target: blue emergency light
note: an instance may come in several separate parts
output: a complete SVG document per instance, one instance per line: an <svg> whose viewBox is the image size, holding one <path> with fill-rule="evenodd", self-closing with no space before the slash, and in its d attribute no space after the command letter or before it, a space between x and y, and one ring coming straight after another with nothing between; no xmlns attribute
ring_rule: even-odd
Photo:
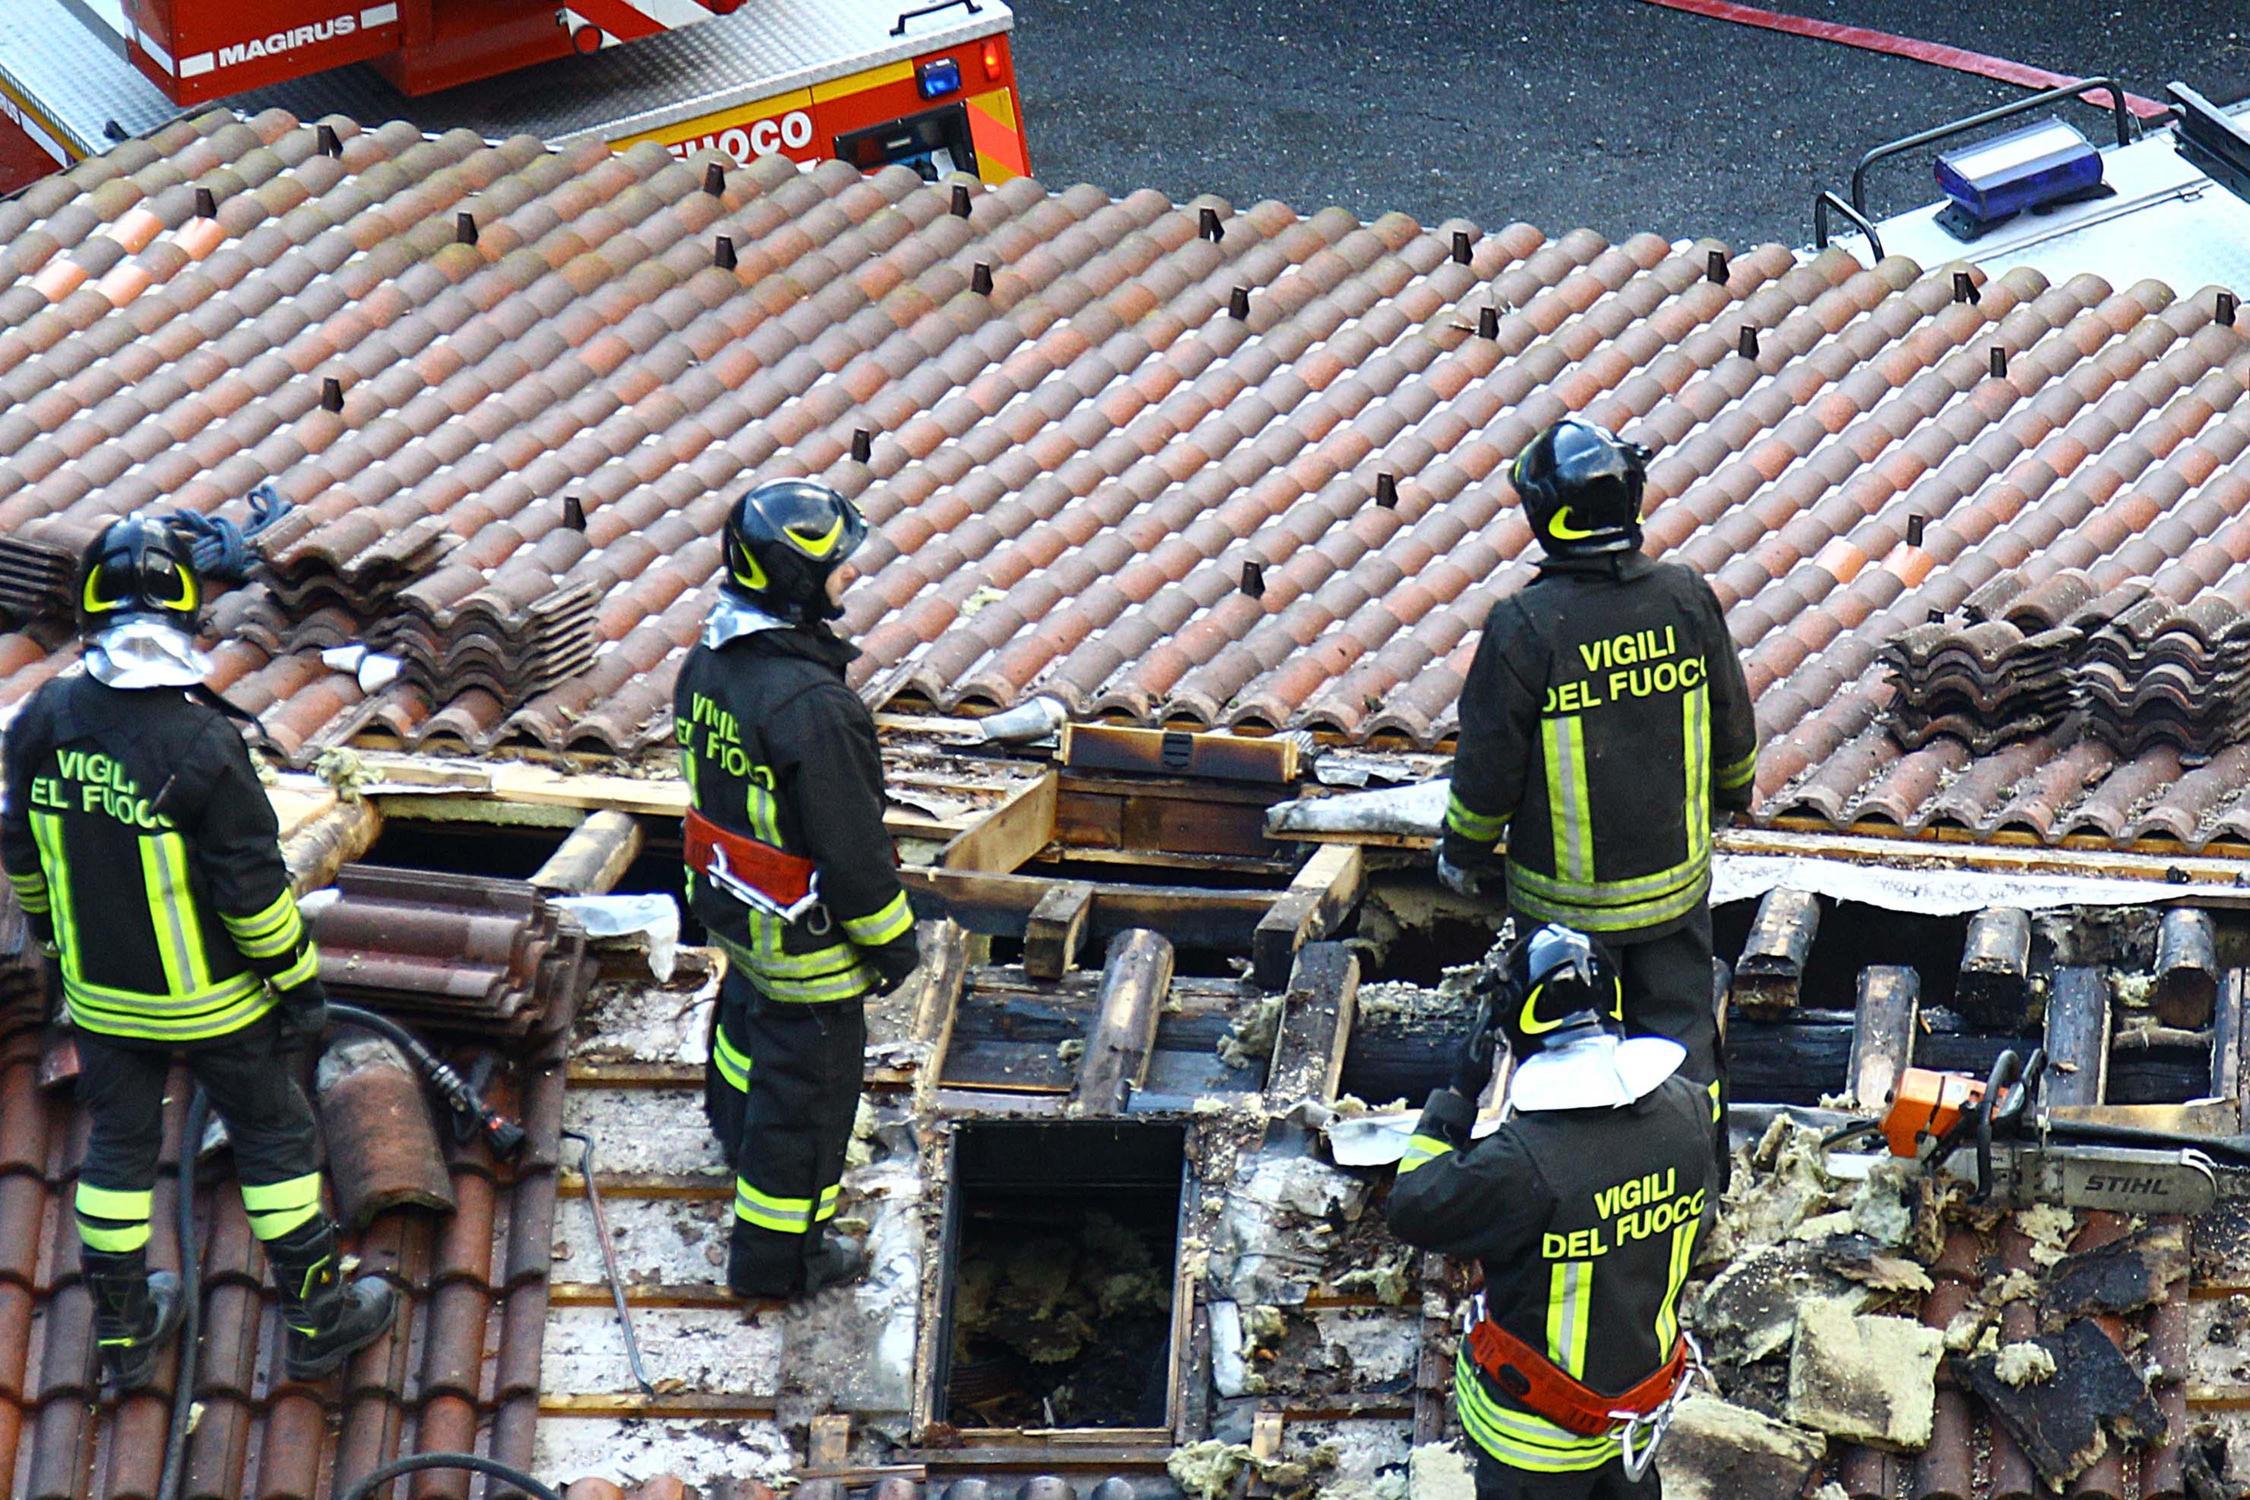
<svg viewBox="0 0 2250 1500"><path fill-rule="evenodd" d="M2102 188L2103 168L2099 151L2072 124L2054 118L1938 156L1934 169L1939 186L1967 221L1970 236L2014 214L2062 200L2091 194Z"/></svg>
<svg viewBox="0 0 2250 1500"><path fill-rule="evenodd" d="M921 64L916 72L920 95L925 99L936 99L959 90L961 86L961 71L956 59L948 57L934 60Z"/></svg>

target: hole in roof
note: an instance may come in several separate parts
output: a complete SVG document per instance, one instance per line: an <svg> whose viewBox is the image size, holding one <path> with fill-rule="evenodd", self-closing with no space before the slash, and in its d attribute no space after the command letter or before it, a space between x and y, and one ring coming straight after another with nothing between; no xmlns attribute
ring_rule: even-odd
<svg viewBox="0 0 2250 1500"><path fill-rule="evenodd" d="M1175 1123L968 1121L957 1132L943 1284L950 1288L940 1346L942 1395L933 1416L958 1428L1151 1428L1171 1426L1170 1392L1179 1350L1174 1337L1182 1204L1188 1179L1184 1126Z"/></svg>

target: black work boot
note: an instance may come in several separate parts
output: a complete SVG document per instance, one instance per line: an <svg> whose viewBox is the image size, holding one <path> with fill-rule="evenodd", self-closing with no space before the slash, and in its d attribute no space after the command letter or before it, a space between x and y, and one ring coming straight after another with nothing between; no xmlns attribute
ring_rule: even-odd
<svg viewBox="0 0 2250 1500"><path fill-rule="evenodd" d="M267 1244L288 1330L285 1354L286 1374L293 1381L315 1381L336 1372L350 1355L375 1341L389 1331L396 1308L396 1291L378 1277L362 1277L348 1284L342 1281L333 1224L322 1218Z"/></svg>
<svg viewBox="0 0 2250 1500"><path fill-rule="evenodd" d="M871 1257L864 1240L860 1237L826 1234L818 1246L806 1257L803 1292L807 1294L859 1279L870 1270Z"/></svg>
<svg viewBox="0 0 2250 1500"><path fill-rule="evenodd" d="M142 1389L153 1378L159 1349L178 1331L183 1311L180 1282L174 1273L147 1271L144 1251L106 1252L83 1249L81 1259L86 1282L94 1306L96 1339L111 1385L121 1393Z"/></svg>

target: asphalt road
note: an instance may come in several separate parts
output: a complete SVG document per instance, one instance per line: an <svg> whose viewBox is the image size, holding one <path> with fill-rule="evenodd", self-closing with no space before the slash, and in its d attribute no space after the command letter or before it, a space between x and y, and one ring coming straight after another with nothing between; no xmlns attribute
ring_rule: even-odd
<svg viewBox="0 0 2250 1500"><path fill-rule="evenodd" d="M1149 186L1181 199L1211 191L1239 204L1276 197L1304 211L1338 203L1363 218L1401 209L1430 224L1462 215L1490 229L1524 219L1551 233L1586 224L1614 240L1645 229L1673 238L1715 235L1734 244L1810 242L1809 204L1818 187L1840 186L1868 147L2019 97L2025 91L1932 66L1685 14L1637 0L1016 0L1016 48L1035 175L1051 186L1087 181L1119 193ZM2223 103L2250 93L2250 7L2237 0L1953 0L1764 0L1770 7L1959 46L2078 76L2116 72L2132 91L2161 99L2164 83L2179 78ZM1879 212L1896 212L1938 197L1926 161L1879 168L1871 186ZM2061 107L2097 140L2108 121L2091 107Z"/></svg>

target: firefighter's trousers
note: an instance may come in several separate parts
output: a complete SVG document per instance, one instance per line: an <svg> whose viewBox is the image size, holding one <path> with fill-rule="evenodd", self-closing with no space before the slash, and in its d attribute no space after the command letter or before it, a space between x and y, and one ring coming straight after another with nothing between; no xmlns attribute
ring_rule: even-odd
<svg viewBox="0 0 2250 1500"><path fill-rule="evenodd" d="M175 1055L183 1055L229 1134L246 1215L259 1240L275 1241L324 1216L313 1112L298 1081L299 1053L279 1048L277 1023L270 1015L230 1035L175 1051L159 1045L132 1042L79 1029L75 1035L79 1061L78 1098L90 1115L91 1132L75 1203L80 1240L87 1250L127 1254L147 1245L162 1141L166 1081Z"/></svg>
<svg viewBox="0 0 2250 1500"><path fill-rule="evenodd" d="M810 1004L772 1001L739 974L730 972L722 986L706 1079L706 1106L711 1125L736 1174L728 1279L731 1289L745 1296L789 1296L803 1288L805 1258L819 1245L824 1227L835 1217L846 1153L860 1095L866 1033L862 1000Z"/></svg>
<svg viewBox="0 0 2250 1500"><path fill-rule="evenodd" d="M1622 1462L1616 1459L1596 1469L1574 1473L1543 1473L1517 1469L1478 1449L1475 1493L1478 1500L1661 1500L1661 1481L1653 1465L1637 1483L1626 1479Z"/></svg>

